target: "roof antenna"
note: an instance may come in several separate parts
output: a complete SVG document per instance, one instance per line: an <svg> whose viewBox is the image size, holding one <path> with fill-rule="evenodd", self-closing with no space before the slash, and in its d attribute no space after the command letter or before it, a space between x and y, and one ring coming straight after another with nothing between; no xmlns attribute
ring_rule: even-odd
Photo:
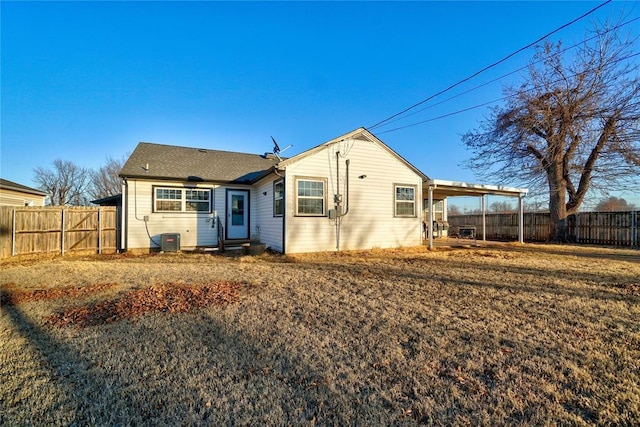
<svg viewBox="0 0 640 427"><path fill-rule="evenodd" d="M282 161L282 159L279 154L282 152L283 152L292 147L292 145L290 145L281 150L277 142L273 136L271 136L271 138L274 144L273 153L279 160L280 161Z"/></svg>

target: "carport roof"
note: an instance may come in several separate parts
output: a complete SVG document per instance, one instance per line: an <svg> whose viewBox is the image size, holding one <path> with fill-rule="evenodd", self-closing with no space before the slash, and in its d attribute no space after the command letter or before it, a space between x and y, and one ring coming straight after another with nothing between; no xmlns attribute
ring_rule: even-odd
<svg viewBox="0 0 640 427"><path fill-rule="evenodd" d="M481 196L491 194L491 195L512 196L525 196L529 189L496 185L478 184L455 181L451 181L435 179L431 179L424 182L424 189L433 188L433 199L441 199L445 197L456 196Z"/></svg>

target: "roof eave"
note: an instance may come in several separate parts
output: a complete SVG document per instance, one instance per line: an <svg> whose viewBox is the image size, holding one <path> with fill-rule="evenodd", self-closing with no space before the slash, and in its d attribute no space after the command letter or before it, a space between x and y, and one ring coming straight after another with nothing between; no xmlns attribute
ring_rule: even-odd
<svg viewBox="0 0 640 427"><path fill-rule="evenodd" d="M368 139L377 144L408 167L425 181L429 180L429 177L403 157L365 128L364 127L360 127L310 149L288 159L284 160L277 165L278 170L284 170L287 166L319 151L330 145L334 144L343 140L356 137L358 135L365 135Z"/></svg>
<svg viewBox="0 0 640 427"><path fill-rule="evenodd" d="M509 196L524 195L528 194L529 190L526 188L511 187L507 186L469 183L465 182L434 179L425 180L425 185L434 189L442 190L442 192L449 192L455 195L481 195L488 194Z"/></svg>
<svg viewBox="0 0 640 427"><path fill-rule="evenodd" d="M180 177L176 176L172 177L162 176L142 175L138 174L132 175L120 174L119 177L125 180L132 179L138 180L161 181L174 181L185 182L195 184L209 184L232 185L252 185L263 179L275 170L275 165L257 175L256 177L248 180L240 180L236 179L232 180L214 179L203 179L198 181L190 180L189 177Z"/></svg>
<svg viewBox="0 0 640 427"><path fill-rule="evenodd" d="M7 186L2 186L2 190L3 189L24 193L35 196L45 197L49 196L48 194L40 191L35 190L37 191L27 190L22 188Z"/></svg>

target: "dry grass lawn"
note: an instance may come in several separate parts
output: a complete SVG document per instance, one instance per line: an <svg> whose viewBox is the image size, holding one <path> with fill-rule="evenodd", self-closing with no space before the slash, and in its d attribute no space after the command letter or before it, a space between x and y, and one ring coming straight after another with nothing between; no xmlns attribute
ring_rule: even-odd
<svg viewBox="0 0 640 427"><path fill-rule="evenodd" d="M559 425L637 425L640 421L640 251L539 245L507 245L493 248L441 249L429 252L422 248L292 256L236 257L196 254L4 260L0 265L0 282L3 290L0 323L0 425Z"/></svg>

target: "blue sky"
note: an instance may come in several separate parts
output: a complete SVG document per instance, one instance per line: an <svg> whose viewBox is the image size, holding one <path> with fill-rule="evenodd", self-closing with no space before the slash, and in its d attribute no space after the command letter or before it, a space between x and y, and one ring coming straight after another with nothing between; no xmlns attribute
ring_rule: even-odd
<svg viewBox="0 0 640 427"><path fill-rule="evenodd" d="M120 158L131 152L139 141L257 153L271 151L271 134L284 146L293 145L284 155L293 155L361 126L367 127L451 85L590 10L602 2L78 2L1 2L1 177L31 186L34 167L48 167L56 157L95 169L106 163L107 157ZM374 131L378 137L431 177L474 182L478 180L463 166L470 155L462 146L460 135L476 127L488 112L486 107L397 131L385 132L393 128L429 119L500 98L502 85L518 80L517 74ZM570 45L584 38L593 21L619 17L621 10L636 16L640 13L638 2L612 2L587 18L552 36ZM529 49L439 98L435 103L523 66L534 52ZM628 193L628 199L640 205L637 194Z"/></svg>

